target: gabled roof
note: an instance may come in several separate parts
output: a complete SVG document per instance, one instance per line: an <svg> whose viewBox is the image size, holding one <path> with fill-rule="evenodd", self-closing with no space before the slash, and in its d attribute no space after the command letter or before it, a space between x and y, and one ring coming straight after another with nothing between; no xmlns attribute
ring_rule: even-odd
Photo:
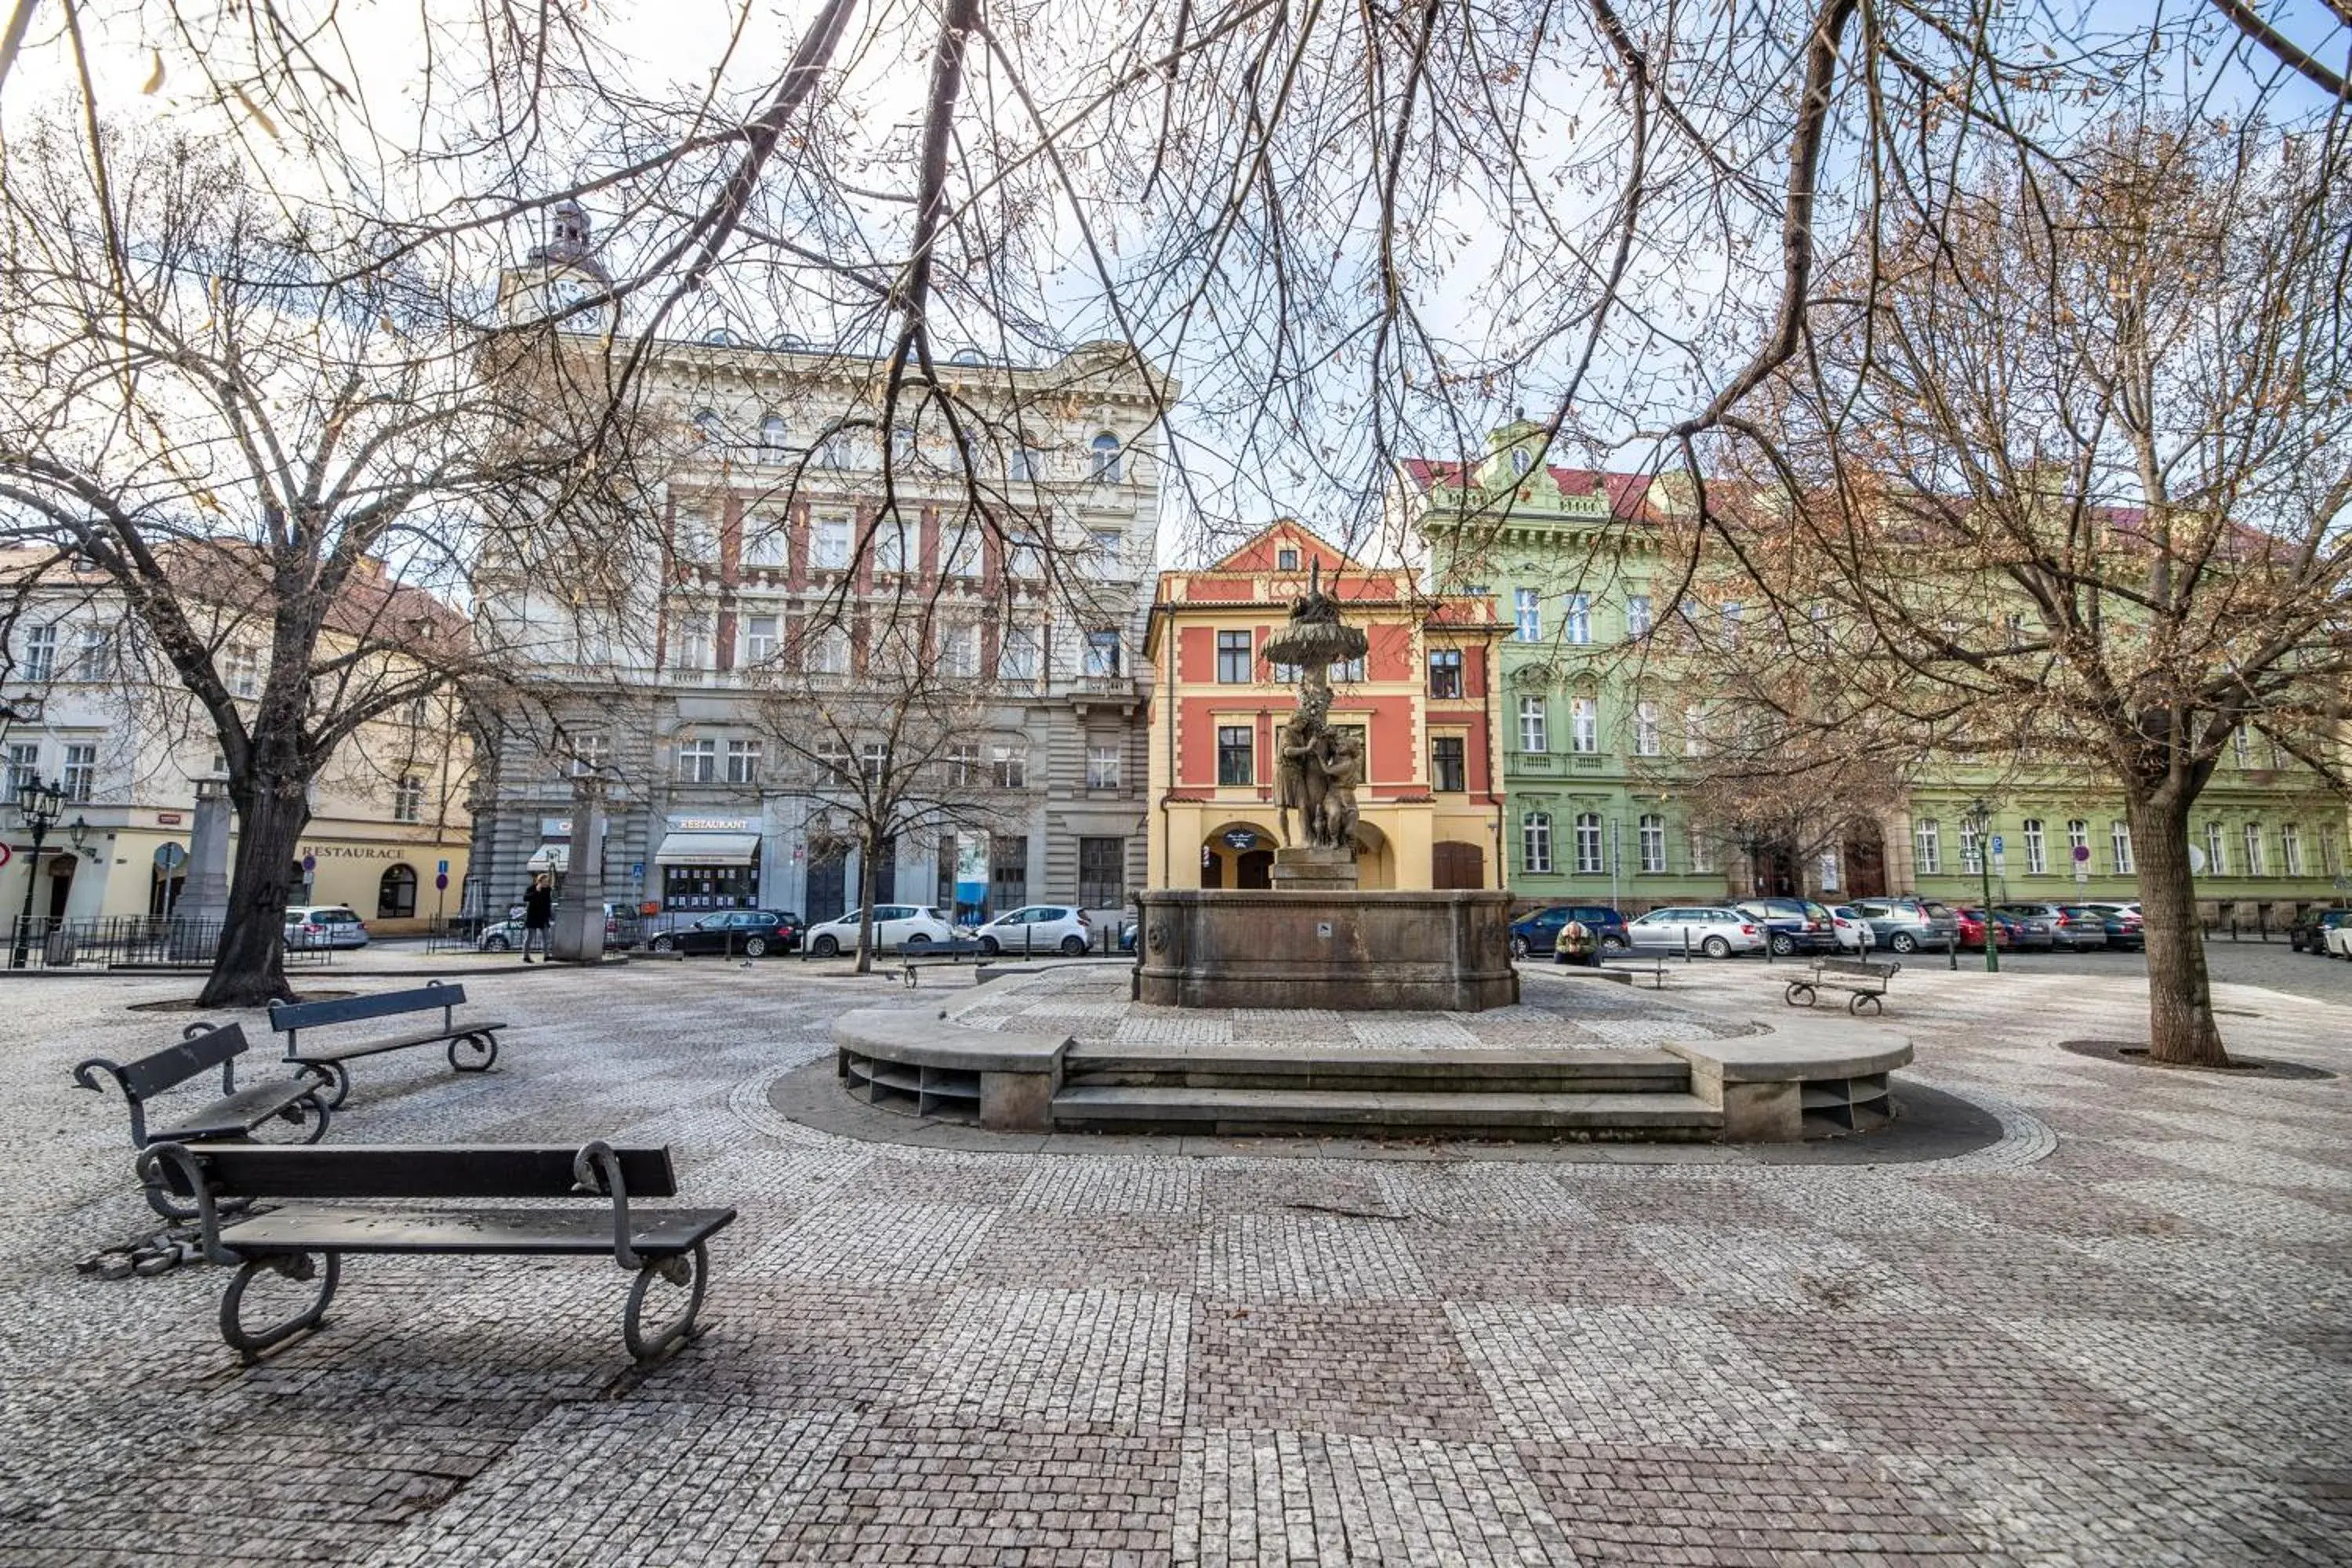
<svg viewBox="0 0 2352 1568"><path fill-rule="evenodd" d="M1319 560L1326 574L1370 574L1382 570L1360 562L1294 519L1286 518L1275 521L1202 570L1212 572L1252 573L1278 570L1276 551L1286 543L1301 551L1298 570L1306 570Z"/></svg>

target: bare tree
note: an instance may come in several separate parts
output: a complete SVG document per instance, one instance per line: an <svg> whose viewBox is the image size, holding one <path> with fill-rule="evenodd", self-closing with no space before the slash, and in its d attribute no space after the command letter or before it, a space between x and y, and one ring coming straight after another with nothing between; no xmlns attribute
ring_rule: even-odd
<svg viewBox="0 0 2352 1568"><path fill-rule="evenodd" d="M204 1001L242 1006L287 994L279 934L311 783L349 736L478 665L464 620L431 589L457 587L472 542L499 529L546 529L610 494L620 463L583 463L593 437L567 421L583 408L609 435L609 401L553 396L547 374L526 374L533 342L486 337L467 314L465 293L419 261L367 268L374 233L267 199L238 163L186 141L81 142L42 132L10 145L0 184L0 500L9 542L47 550L52 569L24 573L16 586L30 593L68 566L98 573L205 717L217 742L240 826L227 922Z"/></svg>
<svg viewBox="0 0 2352 1568"><path fill-rule="evenodd" d="M2352 260L2352 168L2338 133L2298 137L2200 120L2131 126L2104 136L2057 181L2019 160L1980 170L1936 227L1904 231L1832 270L1842 308L1813 321L1801 370L1779 380L1771 416L1738 420L1740 479L1717 488L1705 513L1711 557L1733 561L1786 622L1828 615L1875 685L1876 727L1953 762L2065 768L2123 792L2147 921L2153 1058L2179 1065L2227 1062L2214 1018L2190 874L2189 814L2236 733L2255 731L2339 792L2346 784L2337 715L2352 658L2352 319L2341 282Z"/></svg>

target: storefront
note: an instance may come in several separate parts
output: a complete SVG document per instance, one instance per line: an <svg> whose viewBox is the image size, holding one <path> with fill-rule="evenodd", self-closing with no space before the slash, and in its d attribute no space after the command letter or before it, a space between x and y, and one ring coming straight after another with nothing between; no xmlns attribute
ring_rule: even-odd
<svg viewBox="0 0 2352 1568"><path fill-rule="evenodd" d="M761 825L758 817L675 816L667 818L665 834L654 858L660 872L660 900L664 910L694 911L761 907Z"/></svg>

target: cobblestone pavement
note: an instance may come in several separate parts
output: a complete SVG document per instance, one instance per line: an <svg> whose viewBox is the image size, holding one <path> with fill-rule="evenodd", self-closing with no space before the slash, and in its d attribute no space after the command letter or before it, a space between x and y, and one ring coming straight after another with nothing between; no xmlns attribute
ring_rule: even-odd
<svg viewBox="0 0 2352 1568"><path fill-rule="evenodd" d="M716 1242L707 1338L650 1373L629 1372L617 1331L624 1278L595 1261L352 1259L328 1331L243 1371L215 1336L218 1269L107 1282L74 1273L79 1256L142 1233L118 1105L70 1087L74 1060L152 1048L182 1020L122 1008L176 990L172 981L59 981L20 986L1 1029L13 1086L0 1117L7 1317L0 1322L0 1563L2220 1563L2346 1562L2352 1535L2352 1122L2347 1081L2181 1075L2063 1055L2051 1042L2138 1027L2137 985L2098 977L1904 972L1887 1018L1918 1043L1916 1077L1996 1109L2008 1131L1993 1147L1937 1164L1784 1166L969 1154L856 1143L786 1122L768 1108L768 1081L819 1053L836 1011L893 994L879 984L714 963L471 983L485 1010L516 1021L497 1072L458 1079L424 1051L361 1062L338 1142L657 1140L675 1145L690 1202L736 1204L744 1217ZM2352 1026L2344 1011L2263 990L2223 988L2238 1048L2352 1069ZM1697 969L1639 1008L1770 1023L1781 974L1731 963Z"/></svg>

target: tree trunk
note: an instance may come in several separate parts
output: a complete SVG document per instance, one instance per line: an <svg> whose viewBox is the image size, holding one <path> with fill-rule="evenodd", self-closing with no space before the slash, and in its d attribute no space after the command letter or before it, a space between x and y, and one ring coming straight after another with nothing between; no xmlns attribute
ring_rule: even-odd
<svg viewBox="0 0 2352 1568"><path fill-rule="evenodd" d="M874 932L873 890L875 882L877 847L870 829L861 836L859 893L860 921L858 952L855 972L869 975L872 972Z"/></svg>
<svg viewBox="0 0 2352 1568"><path fill-rule="evenodd" d="M293 996L284 969L284 916L293 887L295 863L309 812L303 784L296 779L257 780L246 798L238 802L238 834L225 924L213 969L198 1001L205 1006L257 1007Z"/></svg>
<svg viewBox="0 0 2352 1568"><path fill-rule="evenodd" d="M2141 897L2149 996L2150 1060L2179 1066L2222 1067L2230 1063L2214 1018L2203 936L2197 917L2189 849L2190 801L2172 801L2162 796L2131 800L2128 809Z"/></svg>

